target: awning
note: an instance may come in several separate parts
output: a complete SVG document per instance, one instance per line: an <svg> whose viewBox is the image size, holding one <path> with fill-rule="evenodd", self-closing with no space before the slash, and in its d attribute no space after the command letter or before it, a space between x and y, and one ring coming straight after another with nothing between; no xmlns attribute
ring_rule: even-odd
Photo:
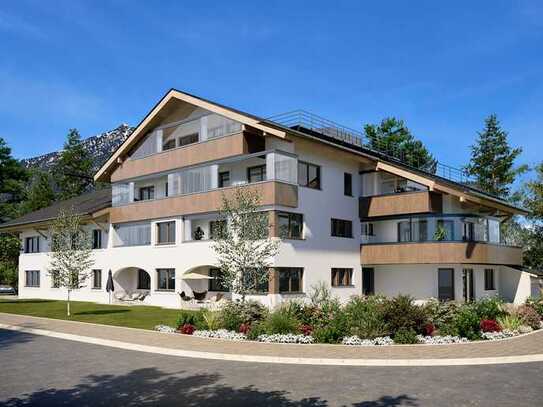
<svg viewBox="0 0 543 407"><path fill-rule="evenodd" d="M210 277L210 276L192 272L190 272L182 275L181 278L187 280L196 280L200 279L207 280L214 279L214 277Z"/></svg>

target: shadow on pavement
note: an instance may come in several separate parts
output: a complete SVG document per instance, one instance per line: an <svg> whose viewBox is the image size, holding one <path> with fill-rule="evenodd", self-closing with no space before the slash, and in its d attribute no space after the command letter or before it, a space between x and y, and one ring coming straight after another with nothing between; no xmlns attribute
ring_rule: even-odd
<svg viewBox="0 0 543 407"><path fill-rule="evenodd" d="M10 347L16 345L32 341L35 337L33 335L21 332L0 329L0 351L4 351Z"/></svg>
<svg viewBox="0 0 543 407"><path fill-rule="evenodd" d="M155 368L145 368L136 370L124 375L90 375L81 383L69 389L48 389L38 391L7 400L0 400L0 404L11 407L36 405L43 406L73 405L80 406L95 406L99 405L120 406L153 405L198 406L276 406L324 407L328 405L327 401L317 397L291 401L286 391L262 391L253 386L235 388L219 383L221 376L216 374L187 375L182 372L171 374L162 372ZM354 406L374 407L395 406L415 406L415 400L404 395L397 397L384 397L375 401L366 401Z"/></svg>

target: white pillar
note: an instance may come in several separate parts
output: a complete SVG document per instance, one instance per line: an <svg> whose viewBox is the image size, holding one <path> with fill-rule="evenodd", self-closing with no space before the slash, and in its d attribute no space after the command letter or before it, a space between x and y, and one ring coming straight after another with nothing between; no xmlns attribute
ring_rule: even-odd
<svg viewBox="0 0 543 407"><path fill-rule="evenodd" d="M189 219L184 219L183 225L184 233L184 240L187 241L192 240L191 231L191 220Z"/></svg>
<svg viewBox="0 0 543 407"><path fill-rule="evenodd" d="M268 153L266 156L266 180L271 180L275 179L275 153L271 152L273 153Z"/></svg>
<svg viewBox="0 0 543 407"><path fill-rule="evenodd" d="M156 151L159 152L163 151L163 130L161 129L155 131L156 143Z"/></svg>
<svg viewBox="0 0 543 407"><path fill-rule="evenodd" d="M211 170L210 179L210 189L217 189L218 187L218 176L219 166L216 164L210 166L210 172Z"/></svg>
<svg viewBox="0 0 543 407"><path fill-rule="evenodd" d="M134 202L135 198L135 183L133 182L129 182L129 202Z"/></svg>
<svg viewBox="0 0 543 407"><path fill-rule="evenodd" d="M200 120L200 134L199 141L206 141L208 138L208 118L207 116L203 116Z"/></svg>

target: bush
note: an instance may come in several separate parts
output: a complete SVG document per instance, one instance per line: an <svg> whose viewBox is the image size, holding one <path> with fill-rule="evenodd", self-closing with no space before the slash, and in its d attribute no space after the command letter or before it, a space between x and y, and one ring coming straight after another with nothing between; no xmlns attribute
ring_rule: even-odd
<svg viewBox="0 0 543 407"><path fill-rule="evenodd" d="M388 333L387 325L385 321L385 314L384 299L376 296L364 297L352 297L344 309L347 320L350 335L355 335L363 339L372 339L377 337L384 336Z"/></svg>
<svg viewBox="0 0 543 407"><path fill-rule="evenodd" d="M512 331L519 331L522 325L522 321L518 316L514 315L505 315L507 316L499 317L497 321L504 331L505 330Z"/></svg>
<svg viewBox="0 0 543 407"><path fill-rule="evenodd" d="M467 338L471 340L475 340L480 338L480 319L477 313L471 305L465 305L459 308L454 320L454 325L458 335Z"/></svg>
<svg viewBox="0 0 543 407"><path fill-rule="evenodd" d="M312 335L313 331L313 327L310 325L306 324L302 324L299 329L299 330L303 335L308 336Z"/></svg>
<svg viewBox="0 0 543 407"><path fill-rule="evenodd" d="M202 313L202 317L205 327L205 329L215 331L213 330L218 330L220 327L220 317L218 312L214 312L209 310L204 310Z"/></svg>
<svg viewBox="0 0 543 407"><path fill-rule="evenodd" d="M232 301L225 304L221 309L219 313L220 324L222 328L233 331L237 331L242 323L251 325L255 322L263 319L267 313L266 307L255 301L237 302Z"/></svg>
<svg viewBox="0 0 543 407"><path fill-rule="evenodd" d="M518 317L522 322L525 325L529 326L533 329L539 329L540 327L541 318L536 309L531 306L526 305L522 305L517 309L516 313Z"/></svg>
<svg viewBox="0 0 543 407"><path fill-rule="evenodd" d="M177 329L179 329L185 325L190 325L205 329L205 324L203 319L202 312L196 311L182 310L179 315L177 319L176 324Z"/></svg>
<svg viewBox="0 0 543 407"><path fill-rule="evenodd" d="M530 307L534 308L541 318L543 318L543 296L541 296L537 298L531 297L526 301L526 305L530 306Z"/></svg>
<svg viewBox="0 0 543 407"><path fill-rule="evenodd" d="M288 309L279 308L279 309L269 314L265 321L266 333L269 334L280 334L297 333L300 323L295 317L295 316L288 312Z"/></svg>
<svg viewBox="0 0 543 407"><path fill-rule="evenodd" d="M417 337L417 333L411 328L401 327L395 334L393 338L394 342L398 344L415 344L419 343L419 341Z"/></svg>
<svg viewBox="0 0 543 407"><path fill-rule="evenodd" d="M440 337L448 336L455 337L460 336L458 329L454 321L453 322L441 325L442 326L433 333L437 336L442 336Z"/></svg>
<svg viewBox="0 0 543 407"><path fill-rule="evenodd" d="M482 332L500 332L502 329L500 325L494 320L485 319L480 322L480 328Z"/></svg>
<svg viewBox="0 0 543 407"><path fill-rule="evenodd" d="M249 330L246 335L249 340L257 340L257 338L261 335L266 334L266 328L264 323L262 322L256 322L251 325Z"/></svg>
<svg viewBox="0 0 543 407"><path fill-rule="evenodd" d="M424 332L425 336L432 336L436 330L435 325L431 323L427 323L424 327Z"/></svg>
<svg viewBox="0 0 543 407"><path fill-rule="evenodd" d="M194 333L195 329L194 325L187 323L183 325L182 326L180 330L182 334L191 335Z"/></svg>
<svg viewBox="0 0 543 407"><path fill-rule="evenodd" d="M246 323L242 323L239 328L238 332L243 334L247 335L251 328L250 325Z"/></svg>
<svg viewBox="0 0 543 407"><path fill-rule="evenodd" d="M427 321L426 311L424 307L415 305L411 296L399 295L384 302L384 314L385 320L391 333L394 334L402 328L411 329L418 333L424 333L424 327Z"/></svg>
<svg viewBox="0 0 543 407"><path fill-rule="evenodd" d="M334 298L329 287L328 287L324 281L320 281L318 284L311 286L308 295L313 306L320 308L325 304L329 303L329 302L334 300Z"/></svg>
<svg viewBox="0 0 543 407"><path fill-rule="evenodd" d="M497 297L485 297L471 304L472 305L480 320L495 320L499 317L506 315L503 305L503 301Z"/></svg>
<svg viewBox="0 0 543 407"><path fill-rule="evenodd" d="M436 329L441 330L444 326L453 324L457 311L458 313L459 304L453 301L439 301L434 299L429 301L425 305L425 312L428 318L428 322L433 324Z"/></svg>

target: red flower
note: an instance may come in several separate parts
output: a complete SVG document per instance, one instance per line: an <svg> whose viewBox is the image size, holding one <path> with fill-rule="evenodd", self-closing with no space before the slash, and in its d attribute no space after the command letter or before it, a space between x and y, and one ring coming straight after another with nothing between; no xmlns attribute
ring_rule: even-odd
<svg viewBox="0 0 543 407"><path fill-rule="evenodd" d="M429 323L425 325L424 328L426 336L432 336L432 335L435 330L435 326L431 323Z"/></svg>
<svg viewBox="0 0 543 407"><path fill-rule="evenodd" d="M195 328L193 325L189 324L184 324L181 328L181 332L182 334L191 335L194 333L195 329Z"/></svg>
<svg viewBox="0 0 543 407"><path fill-rule="evenodd" d="M313 330L312 326L311 326L307 324L302 324L300 327L300 331L303 335L308 336L309 336L312 334Z"/></svg>
<svg viewBox="0 0 543 407"><path fill-rule="evenodd" d="M482 332L498 332L502 330L501 326L494 320L490 320L489 319L485 320L480 321L480 328Z"/></svg>
<svg viewBox="0 0 543 407"><path fill-rule="evenodd" d="M239 328L239 333L242 333L246 335L249 333L250 329L250 324L246 323L242 323Z"/></svg>

